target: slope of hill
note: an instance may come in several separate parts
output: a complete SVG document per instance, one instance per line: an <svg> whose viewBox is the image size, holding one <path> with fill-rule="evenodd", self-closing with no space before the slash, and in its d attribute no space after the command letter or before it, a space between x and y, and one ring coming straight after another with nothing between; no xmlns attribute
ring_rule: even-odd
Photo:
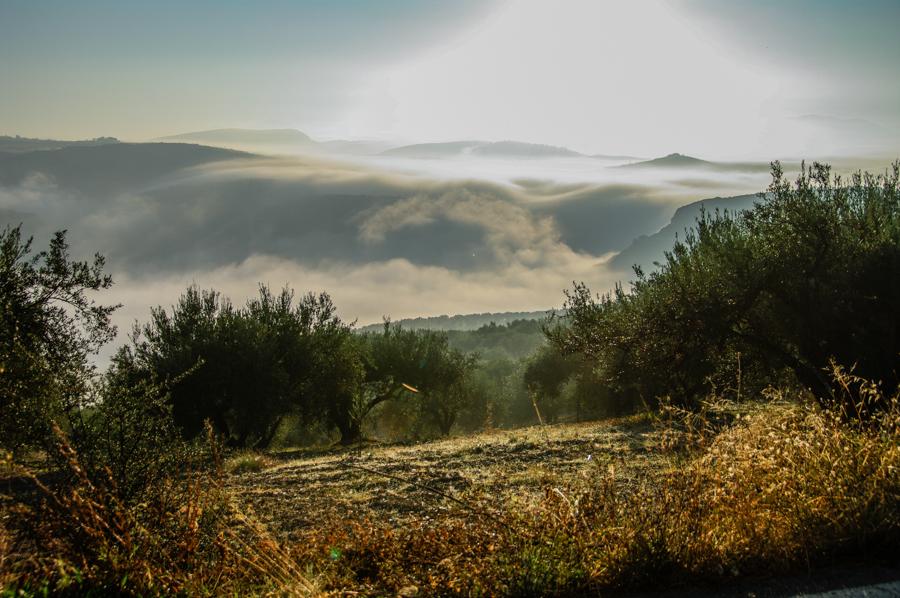
<svg viewBox="0 0 900 598"><path fill-rule="evenodd" d="M457 156L469 151L473 148L485 143L486 142L469 140L470 141L461 141L434 143L425 143L408 145L390 149L380 153L385 156L416 158L441 158Z"/></svg>
<svg viewBox="0 0 900 598"><path fill-rule="evenodd" d="M116 143L88 146L72 146L54 150L46 150L12 154L0 154L0 185L10 186L20 184L30 175L40 174L49 178L59 187L87 193L105 194L125 190L133 190L162 175L182 169L207 163L236 158L246 158L252 155L236 151L189 144L145 143Z"/></svg>
<svg viewBox="0 0 900 598"><path fill-rule="evenodd" d="M677 153L673 153L666 156L622 165L618 168L639 169L652 169L686 170L695 169L726 172L741 172L754 173L767 172L770 168L769 164L752 162L713 162Z"/></svg>
<svg viewBox="0 0 900 598"><path fill-rule="evenodd" d="M717 210L733 213L751 208L758 199L756 194L723 198L719 197L701 200L681 207L677 210L668 224L654 234L641 236L634 240L628 247L612 258L610 263L615 269L628 270L634 265L640 265L646 272L654 268L654 262L663 261L665 252L671 250L677 238L684 238L685 230L694 227L696 220L700 215L702 208L712 213Z"/></svg>
<svg viewBox="0 0 900 598"><path fill-rule="evenodd" d="M529 356L546 343L546 338L542 329L543 319L520 319L504 324L498 325L492 322L475 330L457 330L447 331L450 347L469 353L477 352L482 358L487 360L501 358L516 360Z"/></svg>
<svg viewBox="0 0 900 598"><path fill-rule="evenodd" d="M710 168L714 166L714 163L693 157L677 153L673 153L666 156L653 159L627 164L620 167L624 168Z"/></svg>
<svg viewBox="0 0 900 598"><path fill-rule="evenodd" d="M194 143L209 146L255 152L289 153L318 149L318 144L303 132L293 129L251 129L227 128L213 130L192 132L159 138L157 141Z"/></svg>
<svg viewBox="0 0 900 598"><path fill-rule="evenodd" d="M415 158L446 158L467 155L474 155L488 157L519 158L580 157L584 155L567 148L548 145L511 141L490 142L471 140L449 142L414 144L391 149L381 153L388 156Z"/></svg>
<svg viewBox="0 0 900 598"><path fill-rule="evenodd" d="M567 148L558 146L510 141L499 141L501 142L488 143L474 147L471 152L476 155L502 157L540 158L563 157L580 157L584 155Z"/></svg>
<svg viewBox="0 0 900 598"><path fill-rule="evenodd" d="M112 144L116 144L120 141L113 137L102 137L86 140L61 140L29 138L17 136L0 136L0 152L13 153L20 153L43 150L52 150L67 147L77 147L94 146Z"/></svg>

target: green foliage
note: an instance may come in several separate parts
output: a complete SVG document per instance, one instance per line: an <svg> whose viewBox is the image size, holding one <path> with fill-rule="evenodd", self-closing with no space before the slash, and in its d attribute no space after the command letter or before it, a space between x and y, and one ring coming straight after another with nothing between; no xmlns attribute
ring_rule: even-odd
<svg viewBox="0 0 900 598"><path fill-rule="evenodd" d="M115 328L110 322L110 314L119 306L104 306L95 302L88 293L108 289L112 283L111 277L103 274L104 258L97 254L91 263L70 260L64 230L55 234L47 250L31 255L31 239L23 240L19 226L0 231L0 415L0 445L13 450L45 440L48 436L51 418L61 418L78 410L94 372L88 358L115 335Z"/></svg>
<svg viewBox="0 0 900 598"><path fill-rule="evenodd" d="M349 394L332 393L331 419L339 428L342 443L352 443L360 439L363 420L375 407L393 399L404 397L407 402L413 403L413 396L422 420L434 426L444 435L449 434L460 413L472 403L473 393L467 378L476 365L477 356L468 356L450 347L446 333L427 330L408 330L387 321L381 332L371 332L354 337L361 373L355 387L348 387Z"/></svg>
<svg viewBox="0 0 900 598"><path fill-rule="evenodd" d="M547 342L543 332L543 321L534 319L518 319L503 325L499 325L492 322L475 330L467 331L450 331L446 332L451 347L464 352L476 352L485 360L505 358L510 359L519 359L530 355Z"/></svg>
<svg viewBox="0 0 900 598"><path fill-rule="evenodd" d="M638 268L629 293L619 286L612 294L595 299L583 284L568 293L567 305L570 327L550 334L554 344L565 352L581 352L594 362L599 376L621 401L651 401L666 394L680 404L692 404L713 389L734 386L737 379L750 392L755 387L784 380L787 372L824 403L834 400L835 385L825 372L831 361L857 364L859 375L884 382L889 395L897 386L896 364L900 348L900 191L898 187L900 163L885 176L857 175L847 182L832 177L828 166L817 164L801 173L794 186L785 180L779 164L773 163L773 183L753 209L736 215L704 213L683 241L678 242L658 271L645 276ZM879 406L866 405L862 417Z"/></svg>
<svg viewBox="0 0 900 598"><path fill-rule="evenodd" d="M562 397L564 385L575 373L577 366L577 357L562 354L553 347L547 346L538 351L530 360L524 372L524 381L537 407L540 411L540 416L550 423L556 422L562 408Z"/></svg>
<svg viewBox="0 0 900 598"><path fill-rule="evenodd" d="M170 314L161 308L153 309L149 323L135 330L132 347L125 347L117 357L119 367L143 379L157 379L171 382L171 404L175 423L187 438L194 438L203 430L203 422L209 419L230 445L264 447L270 443L287 413L312 411L315 390L311 385L321 377L320 365L334 355L325 339L347 336L348 327L337 318L333 304L326 294L304 296L295 306L292 292L285 288L278 296L262 285L258 297L239 309L214 291L201 291L194 287L188 288Z"/></svg>
<svg viewBox="0 0 900 598"><path fill-rule="evenodd" d="M81 463L92 478L108 476L114 485L111 489L119 499L128 502L139 500L153 487L168 477L179 474L192 457L193 448L183 441L172 417L172 408L167 386L151 378L147 379L136 377L134 371L115 362L94 388L95 400L72 416L69 421L73 447L79 452Z"/></svg>
<svg viewBox="0 0 900 598"><path fill-rule="evenodd" d="M448 435L462 412L472 406L476 397L477 388L473 383L471 375L478 363L478 356L461 352L448 348L437 355L439 359L432 363L429 369L430 378L425 386L425 393L421 400L422 409L427 419L433 423L444 437Z"/></svg>

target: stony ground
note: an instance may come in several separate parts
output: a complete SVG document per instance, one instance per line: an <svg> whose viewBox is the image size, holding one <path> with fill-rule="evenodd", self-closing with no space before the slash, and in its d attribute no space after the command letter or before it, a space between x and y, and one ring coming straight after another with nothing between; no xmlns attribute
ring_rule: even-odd
<svg viewBox="0 0 900 598"><path fill-rule="evenodd" d="M279 463L264 471L231 476L229 484L241 501L274 531L288 537L334 516L401 523L412 518L430 518L462 515L477 502L480 509L505 508L540 498L548 489L560 488L563 492L612 467L625 483L634 476L651 474L671 465L657 448L658 438L652 426L646 420L634 419L539 427L493 432L414 445L370 445L357 449L316 453L296 451L277 454Z"/></svg>

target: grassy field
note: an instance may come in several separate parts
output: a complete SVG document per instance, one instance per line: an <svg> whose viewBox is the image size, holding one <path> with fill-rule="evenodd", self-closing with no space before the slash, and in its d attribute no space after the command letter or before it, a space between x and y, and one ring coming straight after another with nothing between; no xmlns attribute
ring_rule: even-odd
<svg viewBox="0 0 900 598"><path fill-rule="evenodd" d="M900 410L897 405L870 427L855 427L816 406L776 396L764 401L738 404L719 402L694 413L665 407L658 413L605 421L503 430L412 445L366 444L352 448L213 455L214 466L165 483L136 508L121 503L110 494L111 487L93 483L74 467L75 487L62 493L49 491L50 505L25 518L16 518L16 491L6 497L0 536L0 586L27 588L25 595L40 595L47 586L70 593L136 593L142 595L522 596L648 593L779 596L900 579Z"/></svg>
<svg viewBox="0 0 900 598"><path fill-rule="evenodd" d="M267 470L231 476L229 485L242 502L272 529L290 540L334 517L402 524L417 520L473 516L474 511L491 513L526 508L543 500L548 487L568 492L581 488L601 470L614 469L621 480L647 479L672 466L672 454L661 449L660 434L645 416L638 416L614 421L558 425L492 432L408 446L374 444L350 450L316 452L286 451L274 454Z"/></svg>
<svg viewBox="0 0 900 598"><path fill-rule="evenodd" d="M342 451L286 451L271 455L254 471L229 476L228 487L241 506L309 564L308 577L322 590L370 595L576 595L608 591L757 592L760 596L826 589L900 578L895 556L900 528L900 457L896 425L877 434L851 430L820 411L784 401L738 405L699 414L671 413L666 417L642 415L610 421L525 428L407 446L374 444Z"/></svg>

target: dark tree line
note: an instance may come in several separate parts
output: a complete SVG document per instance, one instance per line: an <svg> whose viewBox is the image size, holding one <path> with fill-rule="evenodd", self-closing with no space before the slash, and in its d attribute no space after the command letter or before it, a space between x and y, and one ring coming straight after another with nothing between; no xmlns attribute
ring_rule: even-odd
<svg viewBox="0 0 900 598"><path fill-rule="evenodd" d="M170 312L158 307L152 311L150 322L134 331L131 344L120 351L115 360L117 370L139 379L175 380L170 387L173 421L188 439L199 434L208 419L232 446L267 448L287 415L307 423L318 422L337 428L342 445L360 441L366 417L381 403L400 399L418 402L429 416L445 410L436 424L446 435L464 402L454 401L452 390L464 385L476 363L449 347L445 334L429 331L411 331L386 323L382 331L358 334L337 316L334 304L326 293L305 295L296 302L293 292L285 288L278 295L261 285L258 296L239 309L215 292L189 288ZM439 397L446 398L446 405L434 406Z"/></svg>

